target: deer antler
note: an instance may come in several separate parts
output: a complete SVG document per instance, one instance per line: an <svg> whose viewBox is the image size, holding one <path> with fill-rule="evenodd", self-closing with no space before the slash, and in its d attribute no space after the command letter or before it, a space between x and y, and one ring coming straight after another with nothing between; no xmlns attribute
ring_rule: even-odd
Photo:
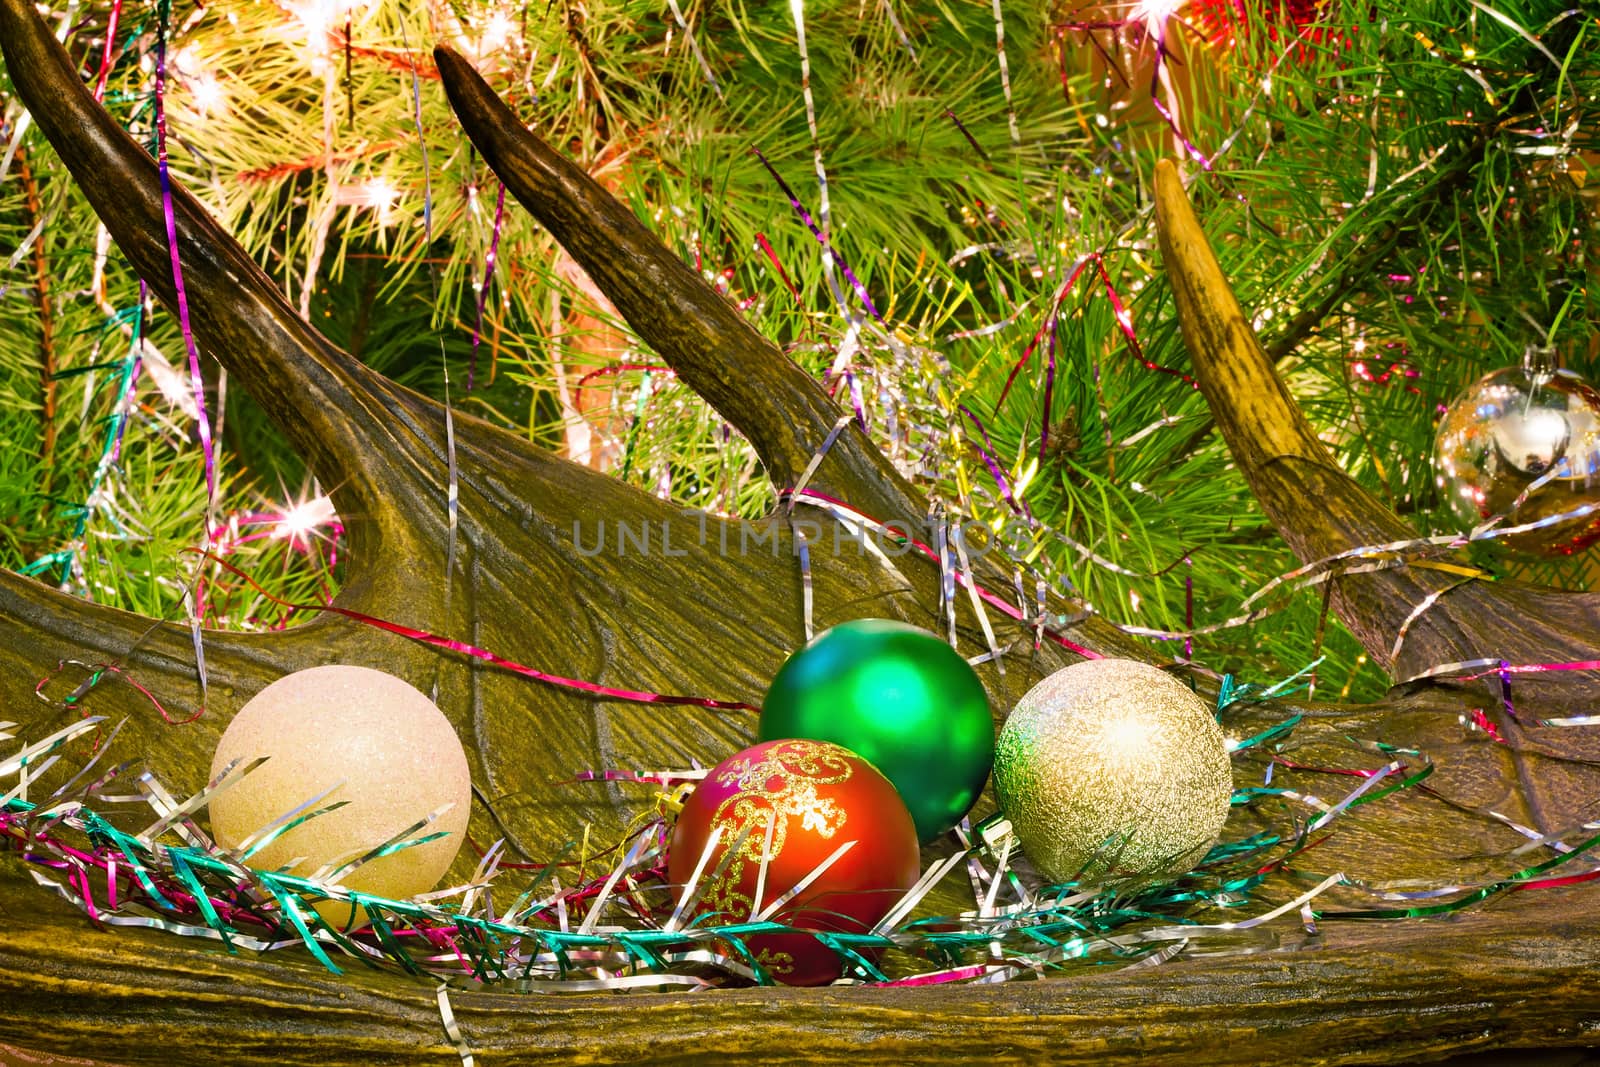
<svg viewBox="0 0 1600 1067"><path fill-rule="evenodd" d="M239 247L179 189L179 240L201 344L242 378L340 495L340 508L359 530L354 573L338 603L465 639L529 665L623 687L753 700L801 633L799 581L786 536L774 552L719 552L722 523L707 520L709 537L643 558L579 550L574 524L624 522L658 531L679 516L671 506L477 421L459 417L462 555L458 575L443 575L443 410L365 369L298 319ZM1329 952L1292 954L1276 963L1282 1006L1251 989L1256 957L1212 960L1011 989L862 990L833 994L751 991L690 1002L678 997L574 998L540 1029L530 1027L525 1000L478 993L458 998L470 1039L532 1060L559 1049L595 1055L595 1024L611 1038L600 1053L630 1060L648 1040L687 1060L715 1050L774 1058L858 1055L861 1029L905 1034L888 1054L964 1056L999 1023L1009 1044L1106 1058L1157 1005L1170 1025L1146 1032L1151 1046L1174 1052L1240 1026L1255 1030L1244 1060L1280 1053L1288 1062L1343 1036L1342 1013L1358 1010L1321 989L1361 973L1350 994L1428 1004L1422 1023L1403 1010L1364 1019L1364 1034L1408 1055L1462 1044L1461 1033L1494 1033L1500 1043L1584 1032L1576 1016L1596 993L1592 966L1550 946L1587 937L1592 926L1574 920L1559 939L1479 914L1454 929L1489 939L1520 966L1485 983L1472 939L1429 950L1438 935L1353 932ZM130 1062L165 1058L176 1041L239 1062L325 1062L355 1048L402 1059L439 1038L432 997L396 980L364 974L333 979L287 954L223 959L188 940L131 931L107 938L8 866L1 866L0 1039ZM552 792L546 783L579 767L715 760L750 737L753 723L719 712L622 703L528 683L344 620L326 618L283 634L210 636L213 712L192 727L165 728L130 688L109 683L89 693L86 710L132 719L117 743L150 761L175 789L196 789L227 711L283 672L329 660L368 664L439 686L439 702L474 752L473 779L498 808L499 826L475 810L473 832L486 839L509 831L543 853L585 825L620 821L609 798ZM528 133L457 56L439 53L451 99L487 158L686 380L750 437L778 485L795 479L839 415L820 389L600 191ZM1161 176L1161 222L1191 346L1213 345L1218 361L1196 365L1245 471L1294 545L1308 557L1404 528L1328 468L1250 339L1170 170ZM0 0L0 42L13 83L137 268L169 302L173 295L155 166L93 103L29 0ZM180 707L193 690L187 634L79 601L0 573L0 693L24 694L62 657L121 659ZM815 558L818 625L871 613L936 625L938 574L933 566L887 571L864 552ZM1420 659L1482 639L1510 654L1571 648L1595 632L1592 603L1513 589L1491 604L1503 613L1527 596L1532 625L1582 624L1581 634L1558 644L1474 624L1471 586L1422 619ZM820 484L887 519L921 515L918 494L853 430L819 471ZM1341 580L1339 606L1377 649L1430 580L1394 572ZM1464 854L1482 850L1486 835L1469 814L1466 828L1429 823L1354 857L1379 866L1424 835ZM1431 693L1368 709L1405 740L1464 707ZM1026 666L986 680L997 711L1067 656L1049 645ZM1292 505L1294 492L1322 492L1348 524L1324 542ZM1257 393L1272 426L1236 426L1229 382ZM1137 653L1131 640L1095 619L1074 634L1091 648ZM1333 734L1362 711L1318 706L1305 732ZM1462 761L1508 781L1499 747L1481 741ZM1103 1020L1074 1014L1080 991L1105 998ZM31 735L49 716L24 696L15 707ZM1548 896L1532 915L1559 922L1561 898ZM775 1006L782 1024L744 1024ZM458 582L448 610L440 590Z"/></svg>
<svg viewBox="0 0 1600 1067"><path fill-rule="evenodd" d="M1229 288L1185 192L1177 166L1166 160L1157 165L1155 184L1161 248L1196 377L1240 469L1267 515L1303 562L1310 562L1355 548L1415 539L1417 532L1337 467L1276 373ZM1564 593L1507 581L1460 583L1459 578L1413 567L1338 579L1332 603L1374 660L1404 678L1438 665L1492 656L1516 663L1587 660L1600 648L1600 595ZM1439 600L1413 621L1398 658L1392 654L1396 638L1413 611L1436 593Z"/></svg>
<svg viewBox="0 0 1600 1067"><path fill-rule="evenodd" d="M748 549L739 524L683 518L673 506L478 421L459 415L460 561L456 575L444 576L446 465L442 407L381 378L326 341L298 317L240 247L180 188L172 199L197 340L246 383L312 463L357 531L347 583L336 604L458 639L549 672L622 688L755 701L784 655L802 641L799 577L787 530ZM474 779L493 795L516 795L500 806L522 841L562 842L583 820L614 821L617 797L555 803L534 786L584 766L717 759L750 736L754 722L726 713L605 701L567 689L541 687L343 619L327 618L282 635L208 635L208 664L216 682L210 716L178 733L167 729L134 694L109 683L91 696L95 711L133 716L123 741L156 753L174 788L193 789L229 710L281 673L333 659L385 668L438 691L440 702L477 754ZM838 417L820 388L660 245L616 202L526 134L501 104L478 99L480 136L506 120L517 136L511 158L543 161L542 208L647 337L756 439L775 479L795 479ZM157 168L85 92L66 55L27 0L0 0L0 42L15 86L134 264L166 302L174 297ZM64 655L123 663L141 679L183 705L195 692L188 633L83 604L12 576L0 577L0 619L20 635L0 655L0 682L24 693ZM893 615L937 626L938 572L930 565L887 570L868 553L818 554L815 611L818 625L865 614ZM855 434L839 440L822 472L823 485L887 519L916 519L924 507L884 458ZM1033 674L1021 663L1006 680L993 679L996 709L1005 709ZM618 525L655 539L648 560L618 550ZM1114 647L1133 643L1096 619L1079 639ZM476 80L446 56L452 86ZM1061 663L1064 653L1048 650L1036 659L1039 670ZM609 535L607 552L589 548Z"/></svg>
<svg viewBox="0 0 1600 1067"><path fill-rule="evenodd" d="M1241 471L1270 519L1303 562L1321 559L1352 549L1414 539L1416 532L1337 467L1290 396L1247 322L1192 209L1176 166L1165 160L1156 169L1156 206L1161 248L1197 379ZM1468 581L1441 572L1410 567L1336 578L1331 604L1375 660L1403 678L1452 663L1489 658L1524 664L1587 661L1600 646L1600 596L1557 592L1513 582ZM1520 806L1521 817L1549 833L1591 816L1592 786L1586 765L1600 758L1600 740L1589 730L1549 730L1527 725L1540 715L1590 711L1594 675L1562 672L1519 686L1520 719L1501 709L1479 682L1438 681L1435 687L1459 692L1403 729L1413 737L1438 737L1431 749L1443 771L1440 780L1457 796L1485 797L1486 780L1509 783L1506 789L1489 788L1493 802ZM1490 707L1508 744L1498 754L1439 735L1438 723L1459 716L1461 696ZM1397 657L1393 652L1403 627L1410 627ZM1426 707L1430 694L1409 703Z"/></svg>
<svg viewBox="0 0 1600 1067"><path fill-rule="evenodd" d="M452 107L471 140L518 201L538 218L585 270L639 335L661 354L689 387L702 396L751 441L777 487L793 485L841 414L812 377L783 354L639 222L632 212L578 167L535 137L465 59L441 45L434 56ZM915 519L926 513L926 503L857 427L833 447L819 472L817 483L879 517Z"/></svg>

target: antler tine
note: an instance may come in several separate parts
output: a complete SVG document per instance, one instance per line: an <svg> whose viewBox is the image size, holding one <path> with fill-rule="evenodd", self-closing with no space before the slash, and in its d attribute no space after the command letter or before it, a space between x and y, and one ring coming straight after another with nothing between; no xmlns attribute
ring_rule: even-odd
<svg viewBox="0 0 1600 1067"><path fill-rule="evenodd" d="M1179 171L1170 160L1158 162L1155 179L1157 226L1166 270L1175 294L1183 335L1197 372L1196 378L1248 483L1273 485L1308 467L1320 468L1336 487L1336 497L1316 524L1297 526L1294 505L1305 501L1272 489L1261 499L1273 521L1301 558L1318 558L1349 548L1412 536L1406 523L1339 470L1268 359L1225 279L1185 191Z"/></svg>
<svg viewBox="0 0 1600 1067"><path fill-rule="evenodd" d="M1157 229L1184 336L1203 393L1245 479L1271 521L1302 561L1321 559L1349 549L1415 538L1410 526L1339 469L1288 392L1262 348L1229 287L1172 162L1161 161L1154 174ZM1600 610L1600 598L1560 593L1512 583L1471 584L1452 591L1418 619L1412 615L1459 579L1431 570L1407 568L1340 580L1334 587L1333 605L1375 661L1401 674L1446 662L1485 655L1560 658L1569 651L1575 659L1593 639ZM1410 619L1413 624L1396 663L1397 635Z"/></svg>
<svg viewBox="0 0 1600 1067"><path fill-rule="evenodd" d="M548 147L528 129L462 57L442 45L434 53L450 102L472 142L519 202L537 217L586 271L640 336L655 348L685 382L751 440L775 485L793 484L840 416L840 411L815 382L672 253L626 208L578 167ZM859 506L886 515L922 514L918 495L861 432L852 429L830 452L816 479Z"/></svg>
<svg viewBox="0 0 1600 1067"><path fill-rule="evenodd" d="M253 261L186 190L175 186L171 194L184 280L198 342L242 382L338 496L341 511L355 519L378 512L373 449L352 447L352 442L391 432L370 391L379 378L322 338L297 315ZM177 305L158 169L151 157L97 104L81 82L67 54L29 0L0 0L0 44L14 88L136 270L169 307Z"/></svg>

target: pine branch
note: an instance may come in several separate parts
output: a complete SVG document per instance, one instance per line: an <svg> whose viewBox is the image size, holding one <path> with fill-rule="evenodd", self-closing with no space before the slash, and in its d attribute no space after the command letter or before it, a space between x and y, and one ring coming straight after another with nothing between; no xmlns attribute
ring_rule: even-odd
<svg viewBox="0 0 1600 1067"><path fill-rule="evenodd" d="M1428 188L1426 196L1413 199L1407 216L1386 226L1363 245L1354 257L1337 268L1333 278L1320 279L1307 288L1324 291L1320 300L1298 312L1265 350L1275 367L1279 366L1319 329L1322 323L1342 304L1369 283L1370 276L1389 258L1404 234L1420 225L1431 213L1445 205L1460 192L1482 161L1494 132L1505 125L1504 120L1482 123L1471 141ZM1215 418L1208 418L1170 453L1168 463L1180 463L1209 440L1216 427Z"/></svg>

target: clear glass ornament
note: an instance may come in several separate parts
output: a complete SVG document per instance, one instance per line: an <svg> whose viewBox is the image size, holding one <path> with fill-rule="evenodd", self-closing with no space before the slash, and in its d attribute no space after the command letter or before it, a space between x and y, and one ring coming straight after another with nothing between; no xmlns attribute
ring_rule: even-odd
<svg viewBox="0 0 1600 1067"><path fill-rule="evenodd" d="M1533 526L1498 540L1513 551L1542 556L1572 555L1600 539L1600 393L1577 373L1552 366L1549 349L1532 348L1521 366L1499 370L1475 382L1448 407L1439 425L1435 446L1436 481L1453 511L1468 528L1478 528L1499 516L1498 527Z"/></svg>

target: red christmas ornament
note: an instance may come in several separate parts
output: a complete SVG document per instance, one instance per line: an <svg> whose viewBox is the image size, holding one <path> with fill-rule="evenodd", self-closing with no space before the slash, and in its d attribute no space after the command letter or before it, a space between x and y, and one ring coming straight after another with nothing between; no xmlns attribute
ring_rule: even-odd
<svg viewBox="0 0 1600 1067"><path fill-rule="evenodd" d="M1334 0L1191 0L1185 11L1194 26L1215 45L1230 49L1259 33L1280 50L1285 41L1299 40L1293 52L1296 60L1303 60L1312 45L1326 45L1342 49L1347 46L1355 28L1353 24L1342 26L1333 24L1345 7Z"/></svg>
<svg viewBox="0 0 1600 1067"><path fill-rule="evenodd" d="M715 829L722 834L704 867L693 913L719 925L745 921L760 915L845 845L851 846L820 875L768 918L800 929L858 933L871 929L918 879L920 868L917 834L911 816L892 784L868 762L841 746L814 740L776 740L749 747L715 766L690 795L673 828L668 859L668 879L684 893ZM820 985L840 977L843 962L833 950L809 934L749 936L746 943L759 962L778 980L788 985ZM713 877L729 848L739 846L720 873ZM765 879L761 878L764 851L767 856Z"/></svg>

